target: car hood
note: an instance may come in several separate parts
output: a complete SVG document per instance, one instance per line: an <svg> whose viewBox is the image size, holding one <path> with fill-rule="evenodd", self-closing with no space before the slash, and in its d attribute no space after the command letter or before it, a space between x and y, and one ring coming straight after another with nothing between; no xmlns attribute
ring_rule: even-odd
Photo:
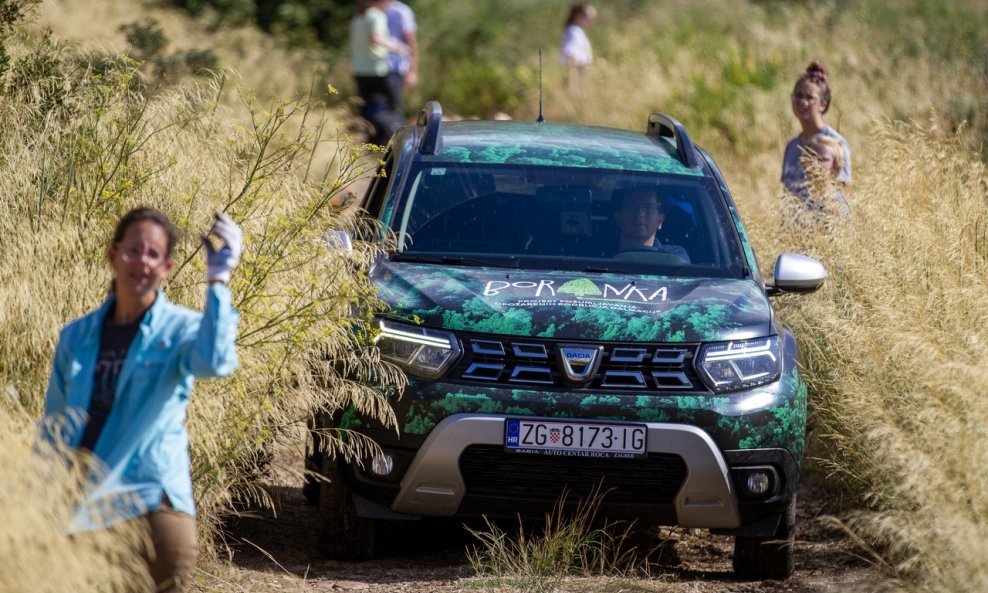
<svg viewBox="0 0 988 593"><path fill-rule="evenodd" d="M606 274L543 270L520 270L382 261L373 268L370 279L377 285L380 297L391 307L390 316L431 327L480 333L562 339L649 342L688 342L745 339L772 334L772 310L766 295L753 280Z"/></svg>

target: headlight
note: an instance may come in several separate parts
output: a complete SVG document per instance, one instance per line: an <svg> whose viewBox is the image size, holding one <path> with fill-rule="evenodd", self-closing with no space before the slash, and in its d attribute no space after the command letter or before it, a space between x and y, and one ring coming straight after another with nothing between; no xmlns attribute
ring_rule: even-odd
<svg viewBox="0 0 988 593"><path fill-rule="evenodd" d="M702 347L698 360L697 367L704 380L711 389L718 393L748 388L776 381L780 377L781 367L781 359L778 335L770 337L750 340L709 344Z"/></svg>
<svg viewBox="0 0 988 593"><path fill-rule="evenodd" d="M380 350L382 358L399 366L409 374L430 379L436 379L442 376L459 357L460 349L456 337L450 332L403 324L389 320L378 319L375 324L379 332L375 339L375 343Z"/></svg>

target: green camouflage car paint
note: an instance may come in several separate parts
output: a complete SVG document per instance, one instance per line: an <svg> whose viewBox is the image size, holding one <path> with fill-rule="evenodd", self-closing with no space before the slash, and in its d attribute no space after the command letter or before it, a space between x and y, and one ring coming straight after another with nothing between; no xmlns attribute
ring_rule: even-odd
<svg viewBox="0 0 988 593"><path fill-rule="evenodd" d="M641 133L607 128L562 124L547 125L531 122L498 122L496 126L488 122L452 122L445 128L455 132L444 137L442 149L435 155L422 155L421 162L431 163L515 164L636 171L696 176L703 176L702 170L686 167L676 157L675 147L670 140L650 138Z"/></svg>
<svg viewBox="0 0 988 593"><path fill-rule="evenodd" d="M630 285L626 276L540 270L525 271L394 262L377 265L371 276L394 317L415 320L429 327L486 334L543 337L562 339L660 343L725 341L761 337L773 333L771 307L763 291L751 280L639 276ZM737 394L671 393L618 394L580 389L547 391L482 385L433 383L411 379L406 396L394 404L405 436L426 435L442 419L458 412L520 416L585 418L657 422L679 422L704 427L722 449L785 448L801 459L806 421L806 387L795 366L795 341L787 335L782 381Z"/></svg>
<svg viewBox="0 0 988 593"><path fill-rule="evenodd" d="M424 436L442 419L456 413L494 414L498 415L654 422L684 423L704 427L721 449L788 448L798 460L802 456L806 416L805 385L800 384L794 399L785 399L775 392L786 388L766 388L746 393L744 398L718 397L702 395L650 395L595 396L569 392L513 390L509 392L490 387L474 386L455 392L436 393L433 387L411 386L414 390L413 400L397 403L396 407L404 421L403 434ZM749 409L745 404L754 398L764 399L768 405L759 409ZM785 380L798 383L799 377L793 374Z"/></svg>
<svg viewBox="0 0 988 593"><path fill-rule="evenodd" d="M428 264L384 262L374 268L371 279L379 288L379 296L392 307L391 314L398 318L418 320L426 326L460 331L519 336L533 336L575 340L592 338L607 341L670 342L721 341L759 337L771 334L771 307L763 291L751 280L601 274L539 270L505 272L496 268L443 266Z"/></svg>
<svg viewBox="0 0 988 593"><path fill-rule="evenodd" d="M506 416L684 423L702 427L723 450L771 448L789 449L799 465L805 446L805 432L807 416L807 388L799 374L795 359L795 340L787 334L784 345L785 362L781 380L757 389L720 395L699 393L680 394L672 393L618 394L581 389L563 390L510 389L498 386L434 383L411 379L405 395L393 403L404 440L425 437L443 418L461 413L502 415ZM344 419L346 428L358 428L361 423L352 416Z"/></svg>

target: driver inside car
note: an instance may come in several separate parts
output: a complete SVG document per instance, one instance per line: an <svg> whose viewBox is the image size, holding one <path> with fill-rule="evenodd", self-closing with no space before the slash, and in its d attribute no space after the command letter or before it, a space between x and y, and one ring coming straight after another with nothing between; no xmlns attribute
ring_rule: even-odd
<svg viewBox="0 0 988 593"><path fill-rule="evenodd" d="M614 191L612 199L614 206L614 218L618 231L618 244L616 253L633 251L665 253L677 256L690 263L690 258L685 248L681 246L664 244L656 239L656 232L661 228L665 219L664 204L653 187L633 187Z"/></svg>

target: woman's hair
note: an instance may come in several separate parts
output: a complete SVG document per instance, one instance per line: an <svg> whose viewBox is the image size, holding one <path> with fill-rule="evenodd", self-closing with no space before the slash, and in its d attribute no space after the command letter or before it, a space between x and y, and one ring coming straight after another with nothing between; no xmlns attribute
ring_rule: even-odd
<svg viewBox="0 0 988 593"><path fill-rule="evenodd" d="M158 224L165 232L167 238L166 257L171 259L174 245L177 240L177 232L174 226L166 215L162 212L156 209L147 207L140 207L131 210L119 219L114 232L112 243L117 244L122 241L129 227L136 223L147 220Z"/></svg>
<svg viewBox="0 0 988 593"><path fill-rule="evenodd" d="M819 60L813 60L807 67L805 71L796 82L794 88L794 92L802 82L807 81L814 84L818 88L820 99L824 106L823 113L826 113L830 106L831 100L831 91L828 81L828 72L826 67Z"/></svg>
<svg viewBox="0 0 988 593"><path fill-rule="evenodd" d="M588 4L575 4L571 6L569 14L565 23L565 27L568 27L574 24L577 18L582 16L585 17L589 16L592 6Z"/></svg>
<svg viewBox="0 0 988 593"><path fill-rule="evenodd" d="M832 136L822 133L818 133L811 138L807 146L818 145L824 145L831 149L833 155L832 170L829 172L836 176L844 169L844 152L843 147L838 139Z"/></svg>

